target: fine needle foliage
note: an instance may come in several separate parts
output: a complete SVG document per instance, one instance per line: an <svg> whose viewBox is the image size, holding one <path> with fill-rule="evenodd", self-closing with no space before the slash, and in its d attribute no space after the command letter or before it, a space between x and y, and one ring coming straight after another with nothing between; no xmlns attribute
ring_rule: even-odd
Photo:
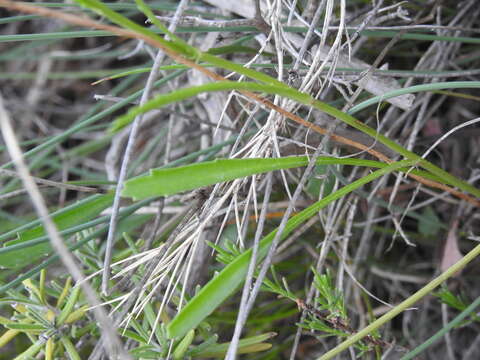
<svg viewBox="0 0 480 360"><path fill-rule="evenodd" d="M359 359L478 358L478 267L469 265L480 256L478 210L480 206L479 79L478 34L480 11L475 0L430 2L304 0L170 1L161 0L109 1L91 0L23 2L0 0L0 114L2 175L0 221L0 359L60 359L308 359L355 358Z"/></svg>

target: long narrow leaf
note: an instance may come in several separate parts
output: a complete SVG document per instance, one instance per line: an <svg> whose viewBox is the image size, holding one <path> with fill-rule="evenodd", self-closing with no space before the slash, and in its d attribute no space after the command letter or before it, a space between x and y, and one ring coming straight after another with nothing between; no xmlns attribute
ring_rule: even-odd
<svg viewBox="0 0 480 360"><path fill-rule="evenodd" d="M267 343L262 343L277 335L275 333L271 332L247 338L245 338L240 340L238 346L237 354L250 353L267 350L271 348L271 344ZM224 343L220 344L214 344L210 346L202 351L192 354L193 357L223 357L226 353L230 344L231 343Z"/></svg>
<svg viewBox="0 0 480 360"><path fill-rule="evenodd" d="M384 101L397 96L414 93L426 91L432 91L444 89L474 88L480 88L480 81L454 81L450 82L441 82L429 84L416 85L391 91L380 96L376 96L362 102L352 107L348 112L348 114L352 115L369 106L375 104L379 102Z"/></svg>
<svg viewBox="0 0 480 360"><path fill-rule="evenodd" d="M275 158L226 159L193 164L181 167L166 169L157 169L151 170L149 175L135 178L127 181L122 196L131 197L136 200L156 196L161 196L170 195L211 185L221 182L228 181L235 179L276 170L293 168L307 165L309 160L306 156L291 156L293 157ZM375 161L349 158L345 159L340 159L332 157L319 157L316 164L337 164L361 166L367 166L377 168L385 167L387 164Z"/></svg>

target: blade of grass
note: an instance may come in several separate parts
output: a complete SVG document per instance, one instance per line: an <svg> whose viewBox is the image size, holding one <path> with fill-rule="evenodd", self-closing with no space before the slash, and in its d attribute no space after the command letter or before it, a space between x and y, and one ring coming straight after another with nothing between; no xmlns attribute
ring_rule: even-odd
<svg viewBox="0 0 480 360"><path fill-rule="evenodd" d="M69 39L76 38L105 37L114 35L111 32L99 30L80 30L76 31L53 32L37 34L20 34L4 35L0 36L0 42L30 41L34 41L52 39ZM423 41L438 41L459 42L472 44L476 44L480 43L480 39L472 37L464 37L442 36L427 34L411 33L409 34L403 34L400 39L405 39ZM236 26L219 28L210 26L202 26L190 27L186 26L178 28L177 33L186 33L223 32L251 32L258 33L258 28L251 26ZM394 31L384 31L380 34L380 30L374 30L379 34L375 34L373 30L363 30L360 34L378 38L392 38L398 33ZM283 27L284 31L294 33L302 33L308 31L308 27ZM165 34L160 30L152 30L157 34ZM40 6L47 7L44 2Z"/></svg>
<svg viewBox="0 0 480 360"><path fill-rule="evenodd" d="M420 41L424 40L429 41L436 41L459 42L475 44L480 44L480 38L463 37L457 36L441 36L433 34L409 33L405 33L400 35L400 39L418 40ZM398 35L398 31L382 30L364 30L359 33L364 36L373 37L390 38Z"/></svg>
<svg viewBox="0 0 480 360"><path fill-rule="evenodd" d="M128 180L122 193L123 197L131 197L135 200L156 196L164 196L174 194L244 177L276 170L293 168L308 165L309 159L305 156L291 156L293 157L275 158L224 159L192 164L181 167L166 169L151 169L149 175L135 178ZM382 168L388 165L377 161L349 158L317 157L317 165L326 164L335 164L359 166L366 166L376 168Z"/></svg>
<svg viewBox="0 0 480 360"><path fill-rule="evenodd" d="M417 85L400 89L385 93L381 96L375 96L352 107L347 113L352 115L364 109L369 106L397 96L414 93L428 91L432 91L446 89L469 88L480 88L480 81L454 81L452 82L442 82L419 85Z"/></svg>
<svg viewBox="0 0 480 360"><path fill-rule="evenodd" d="M80 214L76 214L76 209L81 209L104 199L105 199L105 195L92 195L75 203L65 207L64 208L52 213L51 216L55 219L64 219L65 224L72 223L70 224L76 223L76 218L80 218L83 216ZM27 230L39 225L35 231L38 232L43 233L43 226L41 225L41 221L37 219L14 229L1 235L0 237L0 241L4 241L9 239L15 236L22 236L22 234L27 234Z"/></svg>
<svg viewBox="0 0 480 360"><path fill-rule="evenodd" d="M77 206L73 207L67 211L61 211L55 216L51 217L60 230L62 230L76 226L80 226L97 216L112 203L113 195L110 194L91 199L92 201L82 203L82 206ZM28 247L28 250L24 249L19 249L12 253L11 251L0 254L0 262L4 267L13 268L22 267L31 263L37 259L51 252L52 248L48 242L48 236L47 241ZM10 250L11 246L23 244L27 242L41 237L45 237L45 230L43 224L33 229L28 230L18 235L18 239L6 243L2 250Z"/></svg>

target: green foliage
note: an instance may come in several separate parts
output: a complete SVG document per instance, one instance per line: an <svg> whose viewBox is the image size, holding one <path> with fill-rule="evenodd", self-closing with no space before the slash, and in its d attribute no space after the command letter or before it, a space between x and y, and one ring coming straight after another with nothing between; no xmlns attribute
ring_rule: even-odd
<svg viewBox="0 0 480 360"><path fill-rule="evenodd" d="M266 291L271 292L278 295L283 298L286 298L292 301L296 301L296 296L289 288L285 278L282 278L282 283L278 280L274 267L272 265L271 270L273 277L273 281L267 278L264 279L262 285L262 289Z"/></svg>
<svg viewBox="0 0 480 360"><path fill-rule="evenodd" d="M317 165L314 171L314 175L309 181L306 187L306 191L314 198L318 198L321 194L324 196L329 195L333 189L336 180L334 175L328 170L328 166L324 165Z"/></svg>
<svg viewBox="0 0 480 360"><path fill-rule="evenodd" d="M410 86L412 87L407 87L384 94L380 96L376 96L369 99L351 108L348 112L349 114L353 114L369 106L393 97L405 94L409 94L422 91L428 91L444 89L459 88L480 88L480 82L476 81L460 81L458 82L441 82L429 84Z"/></svg>
<svg viewBox="0 0 480 360"><path fill-rule="evenodd" d="M233 294L244 280L250 260L252 249L246 251L223 269L221 273L219 274L208 283L202 289L176 316L168 326L167 330L169 338L177 338L185 335L189 330L193 329L204 319L210 314L227 298ZM281 235L281 239L285 239L292 231L333 201L345 195L359 187L387 173L408 165L411 161L401 161L376 171L360 179L329 195L301 212L290 219ZM257 261L260 261L267 254L268 249L276 234L276 229L261 240L259 247Z"/></svg>
<svg viewBox="0 0 480 360"><path fill-rule="evenodd" d="M339 291L337 291L333 285L332 280L330 273L324 274L318 274L313 268L314 278L314 285L319 292L319 297L315 299L316 301L316 307L322 310L328 310L331 314L328 316L337 317L345 320L347 317L346 311L344 303L343 296Z"/></svg>
<svg viewBox="0 0 480 360"><path fill-rule="evenodd" d="M268 343L263 342L277 335L271 332L247 338L241 339L239 343L237 354L250 354L265 351L270 349L272 345ZM215 358L221 358L225 356L230 343L223 343L219 344L209 344L209 346L204 349L199 350L190 352L188 354L193 357L206 358L214 357Z"/></svg>
<svg viewBox="0 0 480 360"><path fill-rule="evenodd" d="M192 328L186 335L177 345L173 353L173 359L176 360L180 360L184 358L186 352L187 352L188 348L191 344L194 339L195 335L195 332Z"/></svg>
<svg viewBox="0 0 480 360"><path fill-rule="evenodd" d="M313 305L307 305L302 301L297 299L297 303L302 310L306 312L306 318L299 326L308 330L316 332L316 336L320 338L332 336L340 338L345 338L355 333L355 330L350 327L350 321L345 306L343 294L334 287L331 275L327 270L327 274L319 274L313 268L314 278L313 283L319 294L314 300ZM373 350L374 347L384 343L379 339L379 335L376 331L371 335L367 336L364 341L359 341L354 345L359 351L358 356L361 356L367 352Z"/></svg>
<svg viewBox="0 0 480 360"><path fill-rule="evenodd" d="M40 225L31 229L21 232L17 232L19 239L6 242L4 247L0 253L0 262L2 266L15 268L22 267L52 252L51 247L46 237L43 225ZM83 224L99 215L101 211L110 206L113 200L113 194L108 195L96 195L60 210L52 214L53 219L59 230L62 230ZM28 251L24 250L28 245Z"/></svg>
<svg viewBox="0 0 480 360"><path fill-rule="evenodd" d="M425 236L435 236L441 230L440 225L441 221L440 220L433 209L430 206L423 209L422 215L423 215L419 222L418 228L420 233Z"/></svg>
<svg viewBox="0 0 480 360"><path fill-rule="evenodd" d="M343 112L266 74L215 55L258 51L242 43L255 35L248 35L230 46L215 48L202 52L171 32L156 18L151 9L164 4L146 4L141 0L136 0L136 6L159 30L153 29L136 23L114 9L135 10L135 4L105 2L96 0L76 0L84 7L158 45L177 60L190 60L189 66L214 67L247 77L248 81L221 81L164 92L141 106L134 106L110 124L110 132L88 144L69 150L68 156L84 156L104 149L116 132L129 124L137 115L210 92L234 90L244 94L249 91L264 95L277 95L329 115L368 135L406 159L392 164L360 159L318 157L315 173L321 178L311 178L306 189L311 196L323 198L291 218L280 238L280 242L328 205L375 179L391 172L406 172L455 187L480 198L480 190L450 174L384 136L351 115L400 94L440 89L480 87L479 82L448 82L407 87L368 99ZM15 359L39 358L44 354L45 359L64 358L81 359L85 348L77 349L81 337L89 332L97 340L100 334L96 323L86 311L87 305L78 287L72 288L70 279L60 281L60 277L49 286L46 282L46 271L42 271L37 282L35 275L58 258L51 257L0 288L10 290L1 302L9 305L12 318L0 318L0 325L6 330L0 337L0 350L21 336L29 342ZM218 336L206 320L209 315L234 294L244 280L253 251L241 249L229 240L219 246L210 244L217 252L217 260L226 264L225 268L195 294L171 322L165 310L160 314L161 324L156 323L159 301L152 299L138 316L131 321L121 335L136 342L130 354L136 359L153 359L166 358L170 348L174 359L190 358L223 357L230 343L218 343ZM245 159L220 159L183 166L179 165L203 155L211 159L223 146L233 143L234 138L223 143L186 156L162 168L151 170L149 174L133 178L127 182L122 195L136 200L175 194L257 174L308 165L308 157ZM315 274L313 283L319 294L311 308L307 309L307 319L299 326L321 332L320 336L352 337L323 358L327 359L355 343L361 355L372 348L367 340L357 342L362 338L375 339L377 328L427 293L454 273L454 269L446 272L362 332L355 333L349 326L349 321L342 294L334 288L330 274ZM90 274L101 267L102 245L96 242L107 226L93 232L94 226L107 222L109 217L99 218L99 214L112 203L112 194L90 197L52 213L55 223L65 236L70 236L69 245ZM0 266L18 270L53 252L38 218L0 236L5 245L0 251ZM48 156L55 145L121 109L139 97L141 89L102 112L99 107L92 107L91 112L59 135L35 141L39 145L26 153L28 158L38 155L32 163L48 164L46 175L59 167L57 158ZM148 220L151 215L132 215L135 210L149 202L133 204L121 215L126 217L119 227L127 246L117 246L114 259L119 260L138 253L145 241L133 239L128 233ZM333 185L340 176L330 170L329 165L351 165L379 169L333 192ZM0 41L11 39L47 40L112 34L89 31L42 34L21 34L0 36ZM279 279L272 268L272 280L265 278L262 289L300 304L295 293L289 289L286 278ZM238 352L242 354L268 350L272 346L265 342L275 334L268 332L240 340ZM442 225L432 208L427 207L419 219L419 232L427 236L436 236ZM460 311L468 309L467 302L445 289L436 294L443 302ZM403 38L455 41L476 44L479 39L420 34L402 34ZM149 62L140 68L124 71L111 78L126 77L123 89L130 88L132 76L151 70ZM172 64L162 70L176 70L155 84L160 86L184 73L187 65ZM264 258L277 233L275 229L260 241L258 263ZM80 172L81 181L93 179L92 183L107 184L103 174ZM455 267L456 271L477 256L480 250L476 248ZM398 34L365 30L363 35L392 37ZM60 72L45 75L51 79L68 77ZM41 3L48 8L65 4ZM0 21L7 24L18 20L7 18ZM307 31L292 28L284 27L285 31ZM180 299L174 296L173 302L179 307ZM77 77L92 77L92 71ZM22 281L23 289L13 289ZM471 321L479 321L475 315L471 315ZM95 130L105 130L105 123ZM408 169L417 166L425 170ZM149 156L148 148L142 155ZM264 53L271 59L274 54Z"/></svg>
<svg viewBox="0 0 480 360"><path fill-rule="evenodd" d="M227 265L235 260L235 258L241 254L241 251L238 246L234 242L227 239L224 243L224 248L223 248L208 241L206 243L216 251L216 260L221 263Z"/></svg>
<svg viewBox="0 0 480 360"><path fill-rule="evenodd" d="M71 359L77 359L81 358L74 344L80 338L79 333L75 331L75 326L88 327L90 323L96 327L95 323L87 315L88 306L81 295L79 287L71 289L71 280L67 279L61 291L46 284L46 272L42 270L42 275L39 283L29 279L23 282L24 287L23 291L10 291L8 296L0 299L0 303L8 304L12 312L11 319L0 319L0 325L4 327L6 331L0 336L0 349L3 348L18 336L22 334L26 335L31 343L16 359L29 359L35 356L44 348L45 359L51 359L62 356L66 351Z"/></svg>
<svg viewBox="0 0 480 360"><path fill-rule="evenodd" d="M456 295L447 288L444 284L439 291L432 294L437 297L438 297L441 302L445 304L454 309L462 312L469 307L470 301L460 294L461 295ZM472 312L469 319L463 322L460 326L464 326L468 323L474 321L480 321L480 317L476 315L476 314Z"/></svg>
<svg viewBox="0 0 480 360"><path fill-rule="evenodd" d="M309 159L305 156L293 157L275 158L226 159L221 159L168 169L151 169L149 175L143 176L128 180L122 193L123 197L131 197L136 200L142 199L154 196L165 196L212 185L218 183L246 177L251 175L264 173L275 170L286 169L308 165ZM339 159L331 157L318 157L316 164L337 164L367 166L383 168L386 164L374 161L355 159Z"/></svg>
<svg viewBox="0 0 480 360"><path fill-rule="evenodd" d="M446 286L442 286L442 288L437 292L433 293L433 295L437 296L442 302L451 307L457 310L463 311L468 305L468 302L458 296L453 294Z"/></svg>

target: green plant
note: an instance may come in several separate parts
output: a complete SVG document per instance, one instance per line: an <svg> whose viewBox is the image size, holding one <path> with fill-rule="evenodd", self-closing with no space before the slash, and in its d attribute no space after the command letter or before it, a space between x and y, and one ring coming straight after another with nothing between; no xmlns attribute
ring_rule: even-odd
<svg viewBox="0 0 480 360"><path fill-rule="evenodd" d="M42 269L39 283L29 279L23 281L24 292L10 291L8 296L0 299L1 303L10 305L12 315L9 319L1 318L1 325L7 330L0 336L0 347L5 351L5 347L18 336L25 335L32 344L14 359L28 359L34 357L43 350L43 359L53 359L66 353L72 359L80 359L81 357L74 344L91 331L95 332L97 328L95 323L88 318L87 313L88 306L82 298L79 286L72 289L70 277L65 282L63 288L58 284L53 282L51 286L46 285L46 271Z"/></svg>
<svg viewBox="0 0 480 360"><path fill-rule="evenodd" d="M37 169L41 178L59 172L65 159L73 161L96 153L121 137L127 126L139 127L139 117L153 110L174 114L153 136L147 131L145 147L129 168L127 156L116 188L108 192L96 186L116 184L101 172L76 166L72 172L80 181L52 183L62 189L100 193L77 201L69 197L66 206L50 206L53 222L89 275L98 274L105 266L102 300L115 305L123 339L128 339L129 353L136 358L232 357L236 351L276 357L288 343L272 348L266 341L274 335L267 315L259 315L253 330L241 338L243 322L248 318L247 304L257 297L256 285L261 284L262 296L277 295L296 303L307 318L298 326L347 340L322 356L324 360L356 345L359 357L376 346L378 351L388 344L379 339L379 327L425 296L479 255L479 245L449 269L362 330L352 330L342 293L334 289L331 274L320 275L300 259L278 263L295 281L284 279L280 282L271 267L275 250L295 238L310 251L318 244L312 233L298 239L305 226L314 226L317 215L321 222L316 229L325 238L320 262L340 263L348 259L348 244L335 244L331 253L332 233L345 226L344 240L351 238L355 213L343 220L351 201L356 206L359 196L391 212L394 226L374 229L380 235L400 232L408 245L407 233L399 225L404 216L419 221L418 228L424 238L436 236L448 228L432 210L419 213L409 210L417 192L408 204L395 204L375 195L373 185L393 174L398 177L388 194L395 194L403 177L441 191L478 208L480 193L473 180L463 180L435 164L435 159L417 152L367 125L366 112L373 118L385 109L386 102L404 94L436 93L443 89L479 89L479 81L446 81L405 87L362 99L348 109L353 100L319 100L311 86L295 87L281 75L283 71L311 70L307 66L284 62L280 33L311 33L315 26L298 28L283 25L278 18L272 22L275 52L261 52L275 64L256 63L249 67L235 56L259 51L251 42L253 35L244 36L229 45L200 50L155 17L153 10L175 9L170 3L136 0L134 4L78 0L84 11L99 14L103 22L81 16L48 10L64 4L44 3L37 7L1 0L1 6L68 21L72 24L96 29L0 37L4 40L27 39L34 50L36 41L53 41L64 38L113 35L138 40L168 55L174 62L160 67L150 61L134 67L74 73L57 72L45 75L47 79L110 76L97 82L108 87L106 79L120 82L110 93L120 93L125 98L105 97L119 102L104 110L96 106L60 134L27 141L21 144L34 147L25 153L32 171ZM1 319L6 332L0 340L5 344L22 333L28 338L28 345L18 359L44 355L49 359L67 354L71 359L100 346L100 333L89 313L85 313L86 302L76 287L65 304L59 301L70 285L63 289L45 286L45 269L57 260L41 220L22 217L19 225L14 218L1 235L0 264L9 269L0 289L25 302L21 308L15 307L13 319ZM171 142L160 157L155 152L164 136L171 139L176 112L187 118L198 96L216 96L227 91L237 95L239 107L232 106L229 115L236 118L229 126L204 121L198 134L181 145L184 156L171 161ZM209 280L194 292L189 280L203 238L224 208L228 211L219 229L227 225L229 211L234 208L238 245L228 242L213 245L225 267L210 266L206 275ZM284 132L330 134L332 139L375 157L380 161L338 156L320 156L319 150L308 156L282 156L277 140ZM362 30L349 35L382 36L393 40L437 41L477 45L479 39L427 34ZM369 145L309 120L311 112L354 128L375 142ZM371 74L418 76L464 75L468 72L415 70L406 72L374 68L368 68L367 81ZM277 214L268 211L269 202L283 198L282 191L272 191L272 171L279 172L290 201L287 207ZM91 130L102 134L57 156L48 154L72 134L81 137ZM133 214L160 198L151 236L134 232L154 216ZM190 145L205 134L205 124L215 128L211 139L222 126L233 134L207 145L203 137L200 150ZM311 286L320 293L310 306L303 301L305 290L298 286L303 273L313 273ZM96 345L78 346L82 332L69 325L75 321L86 323ZM177 86L191 69L214 81L195 85ZM439 296L443 301L461 311L472 310L452 294L444 291ZM167 71L161 80L149 82L146 90L135 81L146 71L152 80L157 70ZM246 280L239 315L221 312L238 302L234 295ZM218 343L219 336L232 321L237 325L231 342ZM259 2L255 22L241 31L263 31ZM344 29L345 7L340 5L340 30L331 44L335 49ZM176 80L175 87L147 99L150 91ZM306 205L296 210L296 201L307 182ZM174 215L160 227L165 206L174 207ZM4 185L7 193L19 189L19 180L13 179ZM5 78L33 78L32 74L0 74ZM143 95L141 101L123 114L116 113ZM36 265L20 276L13 276L30 263ZM147 18L153 26L140 24L131 19ZM263 69L278 70L278 78L263 73ZM22 281L29 298L15 289ZM119 195L132 203L120 209ZM274 319L283 320L293 313L286 310ZM1 21L7 24L22 20L15 16ZM194 33L201 30L192 25L181 30ZM265 201L259 216L257 196ZM371 184L372 193L362 192L361 187ZM355 269L365 265L360 253ZM298 1L297 8L302 9L311 2ZM381 144L390 154L377 150L375 143ZM224 78L220 73L231 72L237 77ZM270 267L274 280L264 277ZM365 69L342 69L358 74ZM108 244L103 246L102 239L108 231ZM325 13L325 27L333 13ZM112 113L115 120L100 122ZM190 208L178 211L181 201ZM18 48L5 56L13 59ZM113 204L112 215L103 213ZM194 9L189 11L195 15L206 15ZM93 280L96 291L100 287L97 279ZM308 167L299 179L301 167ZM178 197L188 191L192 197ZM370 111L376 103L378 114ZM15 198L9 205L20 205ZM343 264L336 277L344 272ZM118 56L113 52L101 56ZM325 83L334 81L327 75ZM294 190L292 179L299 185Z"/></svg>

